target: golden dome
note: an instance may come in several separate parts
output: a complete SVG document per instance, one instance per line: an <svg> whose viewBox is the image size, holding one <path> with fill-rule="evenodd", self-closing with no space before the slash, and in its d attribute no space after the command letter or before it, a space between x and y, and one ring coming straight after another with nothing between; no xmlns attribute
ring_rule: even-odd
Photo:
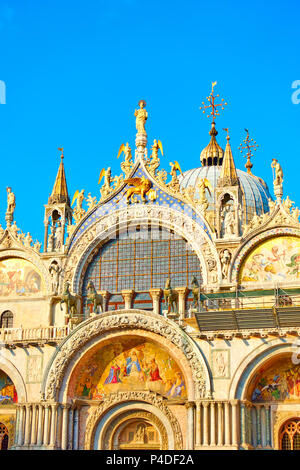
<svg viewBox="0 0 300 470"><path fill-rule="evenodd" d="M216 137L218 133L216 129L215 128L215 124L213 121L212 124L211 129L209 133L211 137L211 139L209 143L202 151L200 155L200 159L203 166L208 166L221 165L223 160L224 151L223 150L219 145L216 140Z"/></svg>

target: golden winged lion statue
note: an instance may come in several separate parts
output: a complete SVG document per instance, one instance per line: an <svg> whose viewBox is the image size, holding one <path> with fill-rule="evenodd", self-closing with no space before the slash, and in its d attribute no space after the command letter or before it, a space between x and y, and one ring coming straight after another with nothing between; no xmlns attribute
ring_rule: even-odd
<svg viewBox="0 0 300 470"><path fill-rule="evenodd" d="M144 176L140 177L137 177L129 178L124 181L126 183L130 186L133 186L128 188L126 195L126 203L135 202L137 201L134 199L134 195L140 195L143 202L146 202L146 197L144 196L148 195L151 191L152 186L152 182Z"/></svg>

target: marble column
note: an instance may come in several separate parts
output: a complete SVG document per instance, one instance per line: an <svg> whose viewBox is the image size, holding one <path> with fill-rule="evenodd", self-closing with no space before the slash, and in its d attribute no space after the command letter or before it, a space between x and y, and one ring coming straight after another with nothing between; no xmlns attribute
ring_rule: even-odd
<svg viewBox="0 0 300 470"><path fill-rule="evenodd" d="M132 303L134 295L134 290L122 290L121 293L123 297L125 304L125 309L131 309L132 307Z"/></svg>
<svg viewBox="0 0 300 470"><path fill-rule="evenodd" d="M47 252L48 250L48 238L49 224L48 220L44 222L45 229L44 236L44 252Z"/></svg>
<svg viewBox="0 0 300 470"><path fill-rule="evenodd" d="M104 312L108 311L108 303L111 296L110 292L106 290L102 291L99 291L99 293L103 298L103 308Z"/></svg>
<svg viewBox="0 0 300 470"><path fill-rule="evenodd" d="M186 406L187 412L187 450L193 450L194 448L194 402L187 402L185 406Z"/></svg>
<svg viewBox="0 0 300 470"><path fill-rule="evenodd" d="M32 412L31 429L31 433L30 442L32 445L36 444L36 440L37 422L37 406L38 405L34 404L32 406Z"/></svg>
<svg viewBox="0 0 300 470"><path fill-rule="evenodd" d="M215 446L216 444L216 440L215 436L216 432L215 419L215 402L211 402L210 405L210 444L211 446Z"/></svg>
<svg viewBox="0 0 300 470"><path fill-rule="evenodd" d="M46 404L45 407L44 427L44 436L43 440L45 445L48 445L49 443L49 433L50 415L50 404Z"/></svg>
<svg viewBox="0 0 300 470"><path fill-rule="evenodd" d="M231 403L232 411L232 445L237 446L238 446L238 400L233 400L229 403Z"/></svg>
<svg viewBox="0 0 300 470"><path fill-rule="evenodd" d="M209 427L208 416L208 412L209 402L203 402L203 425L204 437L203 444L204 446L208 446L209 444Z"/></svg>
<svg viewBox="0 0 300 470"><path fill-rule="evenodd" d="M74 411L74 421L73 444L73 450L78 450L79 444L79 411L80 410L76 409Z"/></svg>
<svg viewBox="0 0 300 470"><path fill-rule="evenodd" d="M25 407L26 407L25 420L25 433L24 442L24 446L28 446L30 442L30 438L31 420L31 406L30 404L26 404Z"/></svg>
<svg viewBox="0 0 300 470"><path fill-rule="evenodd" d="M270 417L270 405L266 404L264 405L265 409L266 425L266 446L270 448L271 446L271 434Z"/></svg>
<svg viewBox="0 0 300 470"><path fill-rule="evenodd" d="M246 407L245 403L241 403L241 441L242 446L245 447L247 446L246 439Z"/></svg>
<svg viewBox="0 0 300 470"><path fill-rule="evenodd" d="M202 442L201 429L201 402L196 402L196 424L195 428L196 438L196 443L195 441L196 446L200 446Z"/></svg>
<svg viewBox="0 0 300 470"><path fill-rule="evenodd" d="M44 409L42 405L38 405L38 425L37 442L37 446L39 446L39 448L42 444L43 434L43 415Z"/></svg>
<svg viewBox="0 0 300 470"><path fill-rule="evenodd" d="M229 446L231 444L230 437L230 404L229 402L225 402L224 407L224 412L225 430L225 445Z"/></svg>
<svg viewBox="0 0 300 470"><path fill-rule="evenodd" d="M70 405L68 404L63 404L62 407L63 412L62 413L62 430L61 449L63 450L67 450L68 444L68 425L69 411Z"/></svg>
<svg viewBox="0 0 300 470"><path fill-rule="evenodd" d="M255 407L256 411L256 445L259 449L260 448L262 447L261 432L261 407L260 405L256 405Z"/></svg>
<svg viewBox="0 0 300 470"><path fill-rule="evenodd" d="M69 414L69 428L68 435L69 433L68 445L68 449L71 450L73 449L73 444L74 426L74 407L73 405L70 409Z"/></svg>
<svg viewBox="0 0 300 470"><path fill-rule="evenodd" d="M160 301L162 294L162 289L158 288L157 289L153 288L155 289L150 289L149 292L152 299L153 305L153 313L160 315Z"/></svg>
<svg viewBox="0 0 300 470"><path fill-rule="evenodd" d="M17 442L18 446L21 446L23 444L24 438L24 427L25 415L26 409L25 411L25 406L21 405L20 407L20 404L18 408L19 412L19 417L18 434L18 438Z"/></svg>
<svg viewBox="0 0 300 470"><path fill-rule="evenodd" d="M218 420L217 424L218 434L218 443L217 441L218 446L222 446L223 444L223 404L222 402L218 402L217 407L218 405Z"/></svg>
<svg viewBox="0 0 300 470"><path fill-rule="evenodd" d="M185 303L186 301L186 297L189 290L187 287L180 287L175 289L178 293L178 309L179 317L182 321L185 317L185 313L186 307Z"/></svg>
<svg viewBox="0 0 300 470"><path fill-rule="evenodd" d="M50 441L49 445L53 447L55 446L56 440L56 430L57 412L57 404L51 404L51 417L50 436Z"/></svg>

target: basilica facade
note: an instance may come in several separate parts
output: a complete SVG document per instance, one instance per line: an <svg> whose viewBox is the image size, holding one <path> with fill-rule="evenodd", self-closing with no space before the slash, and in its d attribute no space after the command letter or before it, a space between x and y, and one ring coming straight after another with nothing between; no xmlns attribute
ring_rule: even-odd
<svg viewBox="0 0 300 470"><path fill-rule="evenodd" d="M158 139L148 146L146 128L148 114L143 99L135 112L136 128L135 150L122 143L118 157L122 157L121 175L113 176L109 167L100 173L100 198L78 190L70 201L62 153L61 160L52 192L45 207L45 234L43 246L19 229L14 218L16 203L12 188L7 189L6 228L0 228L0 387L0 448L4 449L95 449L120 450L124 449L215 450L300 449L300 368L298 356L300 345L300 213L289 197L283 199L283 170L276 158L270 163L273 173L273 195L261 178L253 174L251 157L255 144L247 132L242 148L247 158L246 171L236 169L228 129L225 150L217 142L215 97L213 89L209 99L212 116L209 143L201 152L199 167L182 173L179 161L173 160L166 170L161 165L163 145Z"/></svg>

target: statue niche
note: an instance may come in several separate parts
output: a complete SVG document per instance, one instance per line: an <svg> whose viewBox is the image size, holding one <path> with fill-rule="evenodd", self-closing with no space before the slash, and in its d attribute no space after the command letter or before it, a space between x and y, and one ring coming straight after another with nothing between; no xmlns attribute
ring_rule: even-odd
<svg viewBox="0 0 300 470"><path fill-rule="evenodd" d="M233 238L238 236L239 229L238 231L239 224L239 211L237 205L232 197L227 192L221 200L219 216L220 229L219 232L221 238Z"/></svg>

